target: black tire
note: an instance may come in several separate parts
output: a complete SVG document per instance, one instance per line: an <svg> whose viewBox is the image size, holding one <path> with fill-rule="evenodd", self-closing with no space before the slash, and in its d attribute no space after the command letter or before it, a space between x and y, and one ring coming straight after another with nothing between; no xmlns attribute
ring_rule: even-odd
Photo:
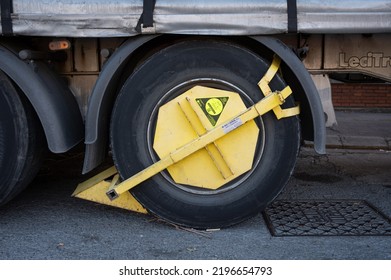
<svg viewBox="0 0 391 280"><path fill-rule="evenodd" d="M122 178L128 178L159 159L151 147L156 122L157 108L195 85L209 86L238 92L247 106L261 99L262 95L257 84L268 68L270 63L253 53L241 47L220 41L201 41L194 40L178 43L166 48L155 54L143 63L126 81L115 103L111 124L111 141L115 164ZM189 227L200 228L219 228L235 224L255 215L265 208L280 192L288 180L293 170L299 149L300 137L299 121L296 116L278 121L272 112L256 120L260 133L253 169L234 181L229 183L215 191L207 191L177 184L173 182L167 172L162 172L131 190L137 200L151 212L168 221ZM271 84L272 89L280 90L286 87L282 79L276 75ZM294 105L293 98L285 102L290 106Z"/></svg>
<svg viewBox="0 0 391 280"><path fill-rule="evenodd" d="M31 181L39 170L41 163L44 141L41 128L36 115L33 109L24 96L18 92L18 91L6 75L0 71L0 206L6 203L22 191Z"/></svg>

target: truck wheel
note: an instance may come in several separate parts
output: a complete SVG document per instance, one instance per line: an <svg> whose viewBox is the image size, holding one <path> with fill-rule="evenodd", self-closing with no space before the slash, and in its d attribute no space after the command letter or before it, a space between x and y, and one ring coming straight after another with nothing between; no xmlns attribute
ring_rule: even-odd
<svg viewBox="0 0 391 280"><path fill-rule="evenodd" d="M263 96L257 84L268 68L270 63L248 50L226 42L216 41L199 41L195 40L182 42L168 47L156 53L143 63L126 81L115 103L111 123L111 142L115 164L123 179L128 178L160 159L153 150L153 140L159 107L196 85L207 86L239 93L247 107L260 100ZM201 189L175 183L167 172L162 172L131 190L136 199L150 212L155 214L165 220L184 226L196 228L218 228L233 225L255 215L261 211L279 194L291 175L297 158L300 140L299 119L295 117L278 120L272 112L256 119L260 132L252 169L237 179L228 183L216 190ZM284 81L277 75L272 81L270 85L273 90L282 90L285 86ZM295 101L291 98L285 103L289 106L293 106Z"/></svg>
<svg viewBox="0 0 391 280"><path fill-rule="evenodd" d="M31 106L22 94L19 95L18 91L4 73L0 71L0 205L4 204L10 200L18 194L29 184L36 174L40 166L43 147L43 139L42 132L34 111Z"/></svg>

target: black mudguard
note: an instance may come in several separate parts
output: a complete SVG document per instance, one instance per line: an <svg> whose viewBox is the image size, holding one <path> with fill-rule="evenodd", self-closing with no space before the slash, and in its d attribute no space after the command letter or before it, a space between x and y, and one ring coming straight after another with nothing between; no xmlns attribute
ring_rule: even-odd
<svg viewBox="0 0 391 280"><path fill-rule="evenodd" d="M79 143L84 138L82 117L76 100L68 88L58 75L53 72L44 62L36 61L25 62L20 59L15 52L0 44L0 68L21 90L26 96L34 108L39 118L45 133L49 149L54 153L61 153L67 151Z"/></svg>

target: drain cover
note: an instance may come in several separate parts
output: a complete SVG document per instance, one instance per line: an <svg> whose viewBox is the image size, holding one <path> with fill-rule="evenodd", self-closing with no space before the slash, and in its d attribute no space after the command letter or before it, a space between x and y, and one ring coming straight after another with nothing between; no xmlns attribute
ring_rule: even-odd
<svg viewBox="0 0 391 280"><path fill-rule="evenodd" d="M265 210L263 214L270 231L273 236L378 236L391 235L391 223L390 219L365 201L359 200L334 200L316 201L313 200L309 201L276 201Z"/></svg>

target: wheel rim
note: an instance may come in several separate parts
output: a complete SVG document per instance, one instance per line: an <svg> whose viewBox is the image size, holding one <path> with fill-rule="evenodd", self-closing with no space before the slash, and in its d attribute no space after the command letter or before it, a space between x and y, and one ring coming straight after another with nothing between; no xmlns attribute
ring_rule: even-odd
<svg viewBox="0 0 391 280"><path fill-rule="evenodd" d="M163 105L196 85L206 86L224 90L232 91L238 93L247 107L251 106L255 103L246 92L233 84L224 80L212 78L198 78L194 79L188 80L168 90L158 102L156 103L148 120L147 133L147 147L150 158L153 162L157 162L159 158L153 149L153 142L158 112L159 108ZM207 190L196 187L175 183L167 171L161 172L162 177L174 187L189 193L203 195L214 195L231 190L239 186L251 176L260 162L264 151L265 141L264 124L261 117L255 120L260 131L256 150L251 170L240 176L238 178L215 190Z"/></svg>

